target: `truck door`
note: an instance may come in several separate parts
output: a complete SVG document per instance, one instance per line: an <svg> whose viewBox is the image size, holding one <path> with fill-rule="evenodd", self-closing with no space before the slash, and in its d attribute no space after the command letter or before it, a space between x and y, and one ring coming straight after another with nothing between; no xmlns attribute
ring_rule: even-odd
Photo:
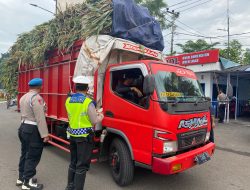
<svg viewBox="0 0 250 190"><path fill-rule="evenodd" d="M147 67L143 64L131 64L125 65L112 67L107 71L104 89L103 104L105 118L103 123L105 127L109 127L122 133L127 139L130 144L129 147L132 151L135 161L146 164L151 164L152 142L153 133L152 130L152 116L153 108L148 98L142 94L141 98L139 91L142 93L144 77L148 74Z"/></svg>

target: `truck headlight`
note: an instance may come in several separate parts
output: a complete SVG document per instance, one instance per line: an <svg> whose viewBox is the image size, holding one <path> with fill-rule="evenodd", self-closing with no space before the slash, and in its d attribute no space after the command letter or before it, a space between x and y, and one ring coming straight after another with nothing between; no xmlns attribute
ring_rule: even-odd
<svg viewBox="0 0 250 190"><path fill-rule="evenodd" d="M169 153L176 152L178 149L177 142L175 141L166 141L168 142L164 142L163 145L163 152L164 154Z"/></svg>
<svg viewBox="0 0 250 190"><path fill-rule="evenodd" d="M209 140L210 136L210 131L206 133L205 142L207 142Z"/></svg>

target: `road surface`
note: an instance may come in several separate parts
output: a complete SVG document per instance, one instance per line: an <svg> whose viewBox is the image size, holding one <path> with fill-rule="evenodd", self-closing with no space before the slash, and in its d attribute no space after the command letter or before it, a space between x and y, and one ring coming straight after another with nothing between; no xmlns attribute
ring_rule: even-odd
<svg viewBox="0 0 250 190"><path fill-rule="evenodd" d="M116 185L112 179L107 163L101 163L93 164L87 176L86 181L85 190L118 190L122 189L127 190L211 190L250 190L250 123L244 122L245 123L233 122L231 123L218 125L215 130L216 136L217 149L212 160L204 164L193 168L178 175L166 176L157 175L145 169L140 168L136 168L134 181L131 185L122 188ZM0 178L1 190L11 190L20 189L15 186L15 182L18 173L17 168L20 151L20 143L17 136L17 131L20 121L20 114L15 111L16 107L6 110L5 104L0 104ZM43 183L46 190L64 190L67 182L67 170L69 162L69 155L55 147L49 146L44 149L41 161L38 167L37 177L39 182Z"/></svg>

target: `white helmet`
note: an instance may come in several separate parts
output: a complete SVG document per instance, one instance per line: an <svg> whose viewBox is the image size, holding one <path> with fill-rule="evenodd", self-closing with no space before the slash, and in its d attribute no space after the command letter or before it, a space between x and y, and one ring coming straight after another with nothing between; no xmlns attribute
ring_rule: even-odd
<svg viewBox="0 0 250 190"><path fill-rule="evenodd" d="M89 78L85 76L76 76L78 77L74 77L73 80L74 83L83 84L90 84L91 82Z"/></svg>

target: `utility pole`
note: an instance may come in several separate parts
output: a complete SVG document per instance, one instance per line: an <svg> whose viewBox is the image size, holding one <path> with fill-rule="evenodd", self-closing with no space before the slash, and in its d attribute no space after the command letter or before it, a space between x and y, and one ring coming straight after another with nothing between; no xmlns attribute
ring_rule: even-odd
<svg viewBox="0 0 250 190"><path fill-rule="evenodd" d="M175 22L177 18L178 18L180 13L178 12L173 11L175 10L170 11L168 7L166 10L166 12L171 14L172 15L171 19L172 17L171 28L171 38L170 51L170 55L173 55L174 51L173 52L174 40L174 36L176 28Z"/></svg>
<svg viewBox="0 0 250 190"><path fill-rule="evenodd" d="M227 0L227 26L228 40L228 56L227 54L228 58L229 61L230 57L230 44L229 46L230 40L230 29L229 31L230 27L229 10L229 0Z"/></svg>
<svg viewBox="0 0 250 190"><path fill-rule="evenodd" d="M227 29L218 29L216 30L226 31L227 33L227 59L230 59L230 21L229 6L229 0L227 0Z"/></svg>

